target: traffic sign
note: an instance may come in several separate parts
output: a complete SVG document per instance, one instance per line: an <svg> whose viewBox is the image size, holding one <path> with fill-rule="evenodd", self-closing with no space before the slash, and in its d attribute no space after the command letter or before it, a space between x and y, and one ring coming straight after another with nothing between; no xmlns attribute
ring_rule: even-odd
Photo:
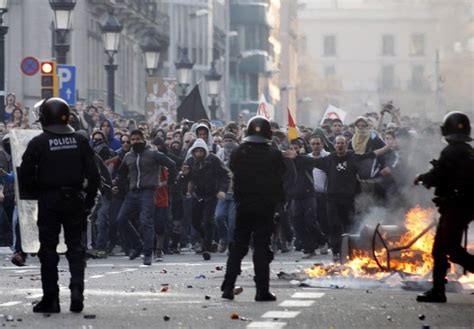
<svg viewBox="0 0 474 329"><path fill-rule="evenodd" d="M63 99L70 105L76 105L76 66L72 65L67 65L57 64L57 74L59 81L59 97Z"/></svg>
<svg viewBox="0 0 474 329"><path fill-rule="evenodd" d="M39 69L40 65L38 60L33 57L29 56L24 58L23 59L20 66L22 73L26 75L31 76L37 73Z"/></svg>

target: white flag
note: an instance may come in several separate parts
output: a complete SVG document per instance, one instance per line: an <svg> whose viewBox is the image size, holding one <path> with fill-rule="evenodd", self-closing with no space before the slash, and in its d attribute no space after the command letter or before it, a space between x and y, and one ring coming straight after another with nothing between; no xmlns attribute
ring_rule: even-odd
<svg viewBox="0 0 474 329"><path fill-rule="evenodd" d="M329 105L326 110L323 116L320 124L322 125L325 120L328 119L340 119L344 124L344 120L347 115L347 112L341 109L331 105Z"/></svg>
<svg viewBox="0 0 474 329"><path fill-rule="evenodd" d="M274 118L274 106L271 104L267 103L265 96L262 94L259 100L259 103L257 111L257 115L262 116L263 116L269 120L273 120Z"/></svg>

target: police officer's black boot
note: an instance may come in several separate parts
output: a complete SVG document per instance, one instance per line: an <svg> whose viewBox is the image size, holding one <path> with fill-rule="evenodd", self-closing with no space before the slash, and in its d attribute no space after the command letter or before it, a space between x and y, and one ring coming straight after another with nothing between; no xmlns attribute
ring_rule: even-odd
<svg viewBox="0 0 474 329"><path fill-rule="evenodd" d="M70 286L71 293L71 297L70 310L72 312L78 313L82 312L82 311L84 307L84 297L83 295L84 287L79 286L77 285L73 285L75 286Z"/></svg>
<svg viewBox="0 0 474 329"><path fill-rule="evenodd" d="M60 313L60 307L59 298L58 294L54 294L50 295L43 295L42 300L33 306L33 312L36 313Z"/></svg>
<svg viewBox="0 0 474 329"><path fill-rule="evenodd" d="M444 279L434 279L433 282L433 288L417 296L416 300L419 302L442 303L446 303L447 299L446 300L445 289L445 284L447 283L446 279L442 278Z"/></svg>
<svg viewBox="0 0 474 329"><path fill-rule="evenodd" d="M221 286L222 295L221 297L225 299L232 300L234 299L234 291L237 275L232 275L226 274L223 282Z"/></svg>
<svg viewBox="0 0 474 329"><path fill-rule="evenodd" d="M256 286L256 290L255 301L276 301L277 299L275 295L269 291L269 281L265 282L259 281L256 276L255 278Z"/></svg>

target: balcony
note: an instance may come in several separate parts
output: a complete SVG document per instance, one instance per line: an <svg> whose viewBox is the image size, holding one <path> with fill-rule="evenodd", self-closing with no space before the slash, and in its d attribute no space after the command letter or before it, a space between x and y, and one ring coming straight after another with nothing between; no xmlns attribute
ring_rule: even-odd
<svg viewBox="0 0 474 329"><path fill-rule="evenodd" d="M268 11L268 4L259 2L254 2L252 3L241 3L231 4L230 14L230 18L231 24L240 25L265 25L269 27L273 27L272 21L269 16Z"/></svg>

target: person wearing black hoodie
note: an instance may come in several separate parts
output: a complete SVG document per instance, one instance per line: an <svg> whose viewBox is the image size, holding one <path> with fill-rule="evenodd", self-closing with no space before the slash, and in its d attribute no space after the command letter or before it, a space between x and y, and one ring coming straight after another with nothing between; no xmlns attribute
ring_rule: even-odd
<svg viewBox="0 0 474 329"><path fill-rule="evenodd" d="M214 235L214 216L217 203L217 199L224 199L230 183L230 173L221 160L215 155L210 152L206 143L203 139L198 138L189 151L191 157L187 159L183 168L182 173L179 178L184 182L188 184L186 198L192 198L192 225L199 233L202 240L201 247L204 260L210 260L210 251L212 242Z"/></svg>

